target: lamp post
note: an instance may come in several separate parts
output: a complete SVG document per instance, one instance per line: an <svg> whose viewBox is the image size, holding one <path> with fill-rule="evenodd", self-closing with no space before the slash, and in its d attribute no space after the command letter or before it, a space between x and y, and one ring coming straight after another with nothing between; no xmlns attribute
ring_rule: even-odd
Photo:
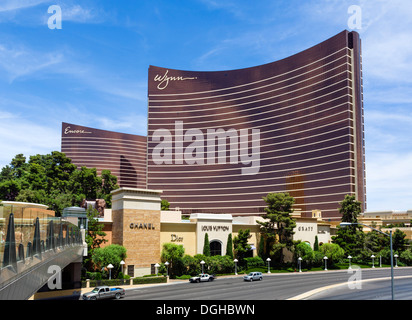
<svg viewBox="0 0 412 320"><path fill-rule="evenodd" d="M389 232L389 236L388 234L381 231L365 224L361 223L341 222L339 226L344 227L357 224L365 226L369 228L382 234L390 237L390 242L391 268L391 290L392 300L394 300L394 283L393 264L393 250L392 235L392 231L390 228Z"/></svg>
<svg viewBox="0 0 412 320"><path fill-rule="evenodd" d="M382 267L382 255L379 256L380 265L378 266Z"/></svg>
<svg viewBox="0 0 412 320"><path fill-rule="evenodd" d="M323 258L325 262L325 269L323 270L327 271L327 263L328 257L327 256L323 256L325 257Z"/></svg>
<svg viewBox="0 0 412 320"><path fill-rule="evenodd" d="M234 259L235 267L235 275L237 275L237 264L238 260L236 259Z"/></svg>
<svg viewBox="0 0 412 320"><path fill-rule="evenodd" d="M167 274L166 274L168 278L168 269L169 263L167 260L164 264L166 265L167 270Z"/></svg>
<svg viewBox="0 0 412 320"><path fill-rule="evenodd" d="M397 261L398 255L396 254L394 255L395 259L395 267L399 267L397 265Z"/></svg>
<svg viewBox="0 0 412 320"><path fill-rule="evenodd" d="M272 273L270 271L270 263L271 259L269 258L266 259L266 260L268 263L268 273Z"/></svg>
<svg viewBox="0 0 412 320"><path fill-rule="evenodd" d="M299 268L299 272L303 272L301 270L301 263L302 259L300 256L298 259Z"/></svg>
<svg viewBox="0 0 412 320"><path fill-rule="evenodd" d="M154 265L155 269L156 276L158 276L158 268L161 266L157 263Z"/></svg>
<svg viewBox="0 0 412 320"><path fill-rule="evenodd" d="M111 270L113 267L112 263L111 265L110 263L107 267L109 270L109 280L111 280Z"/></svg>
<svg viewBox="0 0 412 320"><path fill-rule="evenodd" d="M204 272L204 267L205 261L202 260L200 263L202 267L202 275Z"/></svg>
<svg viewBox="0 0 412 320"><path fill-rule="evenodd" d="M351 258L353 258L349 255L348 257L349 261L349 269L348 267L349 270L352 269L351 266Z"/></svg>
<svg viewBox="0 0 412 320"><path fill-rule="evenodd" d="M122 259L120 263L122 272L124 275L124 267L125 263Z"/></svg>
<svg viewBox="0 0 412 320"><path fill-rule="evenodd" d="M371 255L372 261L372 268L375 268L374 264L374 260L375 256L373 255Z"/></svg>

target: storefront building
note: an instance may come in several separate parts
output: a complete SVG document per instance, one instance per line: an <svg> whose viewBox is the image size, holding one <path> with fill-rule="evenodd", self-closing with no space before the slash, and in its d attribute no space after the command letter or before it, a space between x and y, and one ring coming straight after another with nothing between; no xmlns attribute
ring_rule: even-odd
<svg viewBox="0 0 412 320"><path fill-rule="evenodd" d="M209 240L212 255L225 255L227 243L230 234L232 235L232 239L238 235L239 231L249 229L251 237L248 242L251 246L250 256L256 256L260 237L260 226L256 221L264 221L261 216L234 217L229 214L192 213L188 218L182 218L182 212L177 210L161 211L161 199L162 191L145 189L129 188L121 188L112 192L112 209L106 209L104 217L100 221L105 224L106 239L110 240L104 245L117 244L124 246L127 251L125 271L132 276L140 276L153 273L153 267L156 263L160 263L160 254L164 243L172 243L183 245L186 254L191 255L202 254L206 233ZM295 215L297 223L294 239L304 241L313 246L316 235L320 243L330 242L331 229L333 230L333 226L320 220L318 214L312 218L302 217Z"/></svg>

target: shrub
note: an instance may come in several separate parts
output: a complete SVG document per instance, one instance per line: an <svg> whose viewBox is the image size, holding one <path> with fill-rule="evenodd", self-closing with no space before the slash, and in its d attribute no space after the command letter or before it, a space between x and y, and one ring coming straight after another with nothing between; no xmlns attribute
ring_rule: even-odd
<svg viewBox="0 0 412 320"><path fill-rule="evenodd" d="M343 249L337 244L333 243L324 243L320 248L320 252L326 256L328 257L328 264L331 265L338 262L343 258L345 253Z"/></svg>
<svg viewBox="0 0 412 320"><path fill-rule="evenodd" d="M265 263L261 257L257 256L256 257L244 258L245 264L245 269L261 267L265 267Z"/></svg>
<svg viewBox="0 0 412 320"><path fill-rule="evenodd" d="M133 278L133 284L139 284L156 283L166 283L167 281L167 277L135 277L137 278Z"/></svg>
<svg viewBox="0 0 412 320"><path fill-rule="evenodd" d="M409 266L412 265L412 251L411 249L407 249L400 254L400 258L401 262L402 262ZM398 263L399 265L399 261L398 259Z"/></svg>
<svg viewBox="0 0 412 320"><path fill-rule="evenodd" d="M193 276L189 275L183 275L181 276L177 276L176 279L184 280L189 279Z"/></svg>

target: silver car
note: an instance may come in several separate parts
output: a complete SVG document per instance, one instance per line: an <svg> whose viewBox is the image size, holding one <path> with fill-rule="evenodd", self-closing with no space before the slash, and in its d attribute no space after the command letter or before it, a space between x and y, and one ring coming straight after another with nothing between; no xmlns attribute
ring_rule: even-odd
<svg viewBox="0 0 412 320"><path fill-rule="evenodd" d="M259 280L259 281L263 279L262 274L261 272L250 272L249 274L244 276L244 281L248 281Z"/></svg>

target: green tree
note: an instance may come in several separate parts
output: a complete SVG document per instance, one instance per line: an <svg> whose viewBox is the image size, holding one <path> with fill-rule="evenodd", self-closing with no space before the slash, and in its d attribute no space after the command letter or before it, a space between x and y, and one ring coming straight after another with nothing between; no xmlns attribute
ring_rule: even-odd
<svg viewBox="0 0 412 320"><path fill-rule="evenodd" d="M315 251L319 251L319 248L318 237L316 234L315 239L314 246L313 250Z"/></svg>
<svg viewBox="0 0 412 320"><path fill-rule="evenodd" d="M412 251L409 247L409 249L407 249L400 254L400 260L409 266L411 266L412 264Z"/></svg>
<svg viewBox="0 0 412 320"><path fill-rule="evenodd" d="M101 198L105 199L107 207L111 207L111 191L118 188L117 183L117 177L113 176L109 170L102 170L101 176L97 175L96 168L89 168L83 167L78 169L65 154L57 151L54 151L49 154L45 155L38 154L30 157L28 163L22 154L16 155L12 160L9 166L5 166L0 173L0 199L7 200L39 203L47 205L50 210L56 211L56 216L60 216L64 208L69 206L80 205L83 199L96 199Z"/></svg>
<svg viewBox="0 0 412 320"><path fill-rule="evenodd" d="M14 178L20 178L23 176L27 166L26 161L26 156L25 158L23 154L18 154L13 158L11 162L11 166Z"/></svg>
<svg viewBox="0 0 412 320"><path fill-rule="evenodd" d="M127 257L126 253L126 249L122 246L117 244L112 244L102 248L96 248L93 252L92 256L92 260L96 267L99 269L106 267L110 264L112 264L114 268L112 270L112 278L116 278L118 273L121 271L121 266L120 262Z"/></svg>
<svg viewBox="0 0 412 320"><path fill-rule="evenodd" d="M89 208L86 212L88 221L88 228L85 237L85 241L88 247L88 255L83 258L83 265L88 271L92 271L95 266L93 263L93 254L96 249L100 248L100 246L108 241L105 239L106 233L103 231L104 225L98 221L98 217L99 213L96 209Z"/></svg>
<svg viewBox="0 0 412 320"><path fill-rule="evenodd" d="M76 202L79 203L84 199L97 199L99 188L102 184L101 177L98 176L96 168L88 168L83 166L78 170L74 171L73 175L71 177L71 187L74 193L77 197Z"/></svg>
<svg viewBox="0 0 412 320"><path fill-rule="evenodd" d="M169 262L169 274L171 278L173 278L178 275L181 275L184 270L183 259L184 253L185 251L183 245L179 245L170 243L164 243L163 246L161 253L161 259L162 263Z"/></svg>
<svg viewBox="0 0 412 320"><path fill-rule="evenodd" d="M19 193L21 189L19 182L15 180L8 180L0 183L0 197L2 200L11 201L15 201L15 200Z"/></svg>
<svg viewBox="0 0 412 320"><path fill-rule="evenodd" d="M324 243L320 248L320 252L328 258L328 264L331 265L340 261L345 255L345 251L338 244L330 243Z"/></svg>
<svg viewBox="0 0 412 320"><path fill-rule="evenodd" d="M380 251L382 249L380 240L383 235L378 232L374 230L372 230L364 235L364 245L369 257L372 253L376 253ZM376 228L376 224L372 224L371 227Z"/></svg>
<svg viewBox="0 0 412 320"><path fill-rule="evenodd" d="M260 234L260 239L258 249L258 256L262 258L262 259L266 258L265 253L265 249L264 244L265 246L265 240L263 234Z"/></svg>
<svg viewBox="0 0 412 320"><path fill-rule="evenodd" d="M332 236L332 242L340 246L344 251L346 255L351 255L354 259L355 262L357 258L362 256L362 252L364 247L364 241L365 235L362 230L362 226L357 224L358 220L358 217L361 212L361 202L357 201L355 195L346 195L344 199L340 204L340 207L339 211L342 215L341 222L347 222L354 223L354 224L343 228L343 227L338 226L337 232L336 236Z"/></svg>
<svg viewBox="0 0 412 320"><path fill-rule="evenodd" d="M239 265L243 265L244 263L244 259L246 255L251 248L251 247L248 243L250 237L251 237L249 229L244 230L240 229L237 236L234 237L233 242L235 256L238 260L239 261Z"/></svg>
<svg viewBox="0 0 412 320"><path fill-rule="evenodd" d="M398 252L399 253L403 252L408 244L408 240L406 238L406 234L402 231L400 229L396 229L396 230L393 234L393 250Z"/></svg>
<svg viewBox="0 0 412 320"><path fill-rule="evenodd" d="M161 202L161 210L169 210L170 203L165 199L162 199Z"/></svg>
<svg viewBox="0 0 412 320"><path fill-rule="evenodd" d="M232 260L233 258L233 246L232 235L233 234L229 233L227 242L226 251L226 255L230 257Z"/></svg>
<svg viewBox="0 0 412 320"><path fill-rule="evenodd" d="M209 240L208 233L206 233L204 238L203 255L208 256L212 255L211 254L210 249L210 244Z"/></svg>
<svg viewBox="0 0 412 320"><path fill-rule="evenodd" d="M346 195L344 199L340 204L340 207L339 212L340 212L342 216L341 221L344 222L356 223L358 222L358 218L361 212L361 202L356 200L356 197L353 195Z"/></svg>
<svg viewBox="0 0 412 320"><path fill-rule="evenodd" d="M314 258L314 253L311 247L308 243L298 241L295 243L294 258L295 262L297 262L299 257L302 259L302 268L308 268L312 265Z"/></svg>
<svg viewBox="0 0 412 320"><path fill-rule="evenodd" d="M261 226L261 231L265 236L267 247L266 251L270 256L279 255L279 262L282 263L284 259L283 248L293 249L293 239L294 229L296 226L296 222L291 215L293 211L292 207L295 201L288 193L269 193L266 197L262 197L267 204L265 210L266 214L262 216L269 221L258 222Z"/></svg>
<svg viewBox="0 0 412 320"><path fill-rule="evenodd" d="M101 187L97 195L97 199L104 199L108 208L110 208L112 203L112 198L111 191L118 189L119 187L117 183L117 177L113 175L112 175L110 170L102 170L101 173Z"/></svg>

